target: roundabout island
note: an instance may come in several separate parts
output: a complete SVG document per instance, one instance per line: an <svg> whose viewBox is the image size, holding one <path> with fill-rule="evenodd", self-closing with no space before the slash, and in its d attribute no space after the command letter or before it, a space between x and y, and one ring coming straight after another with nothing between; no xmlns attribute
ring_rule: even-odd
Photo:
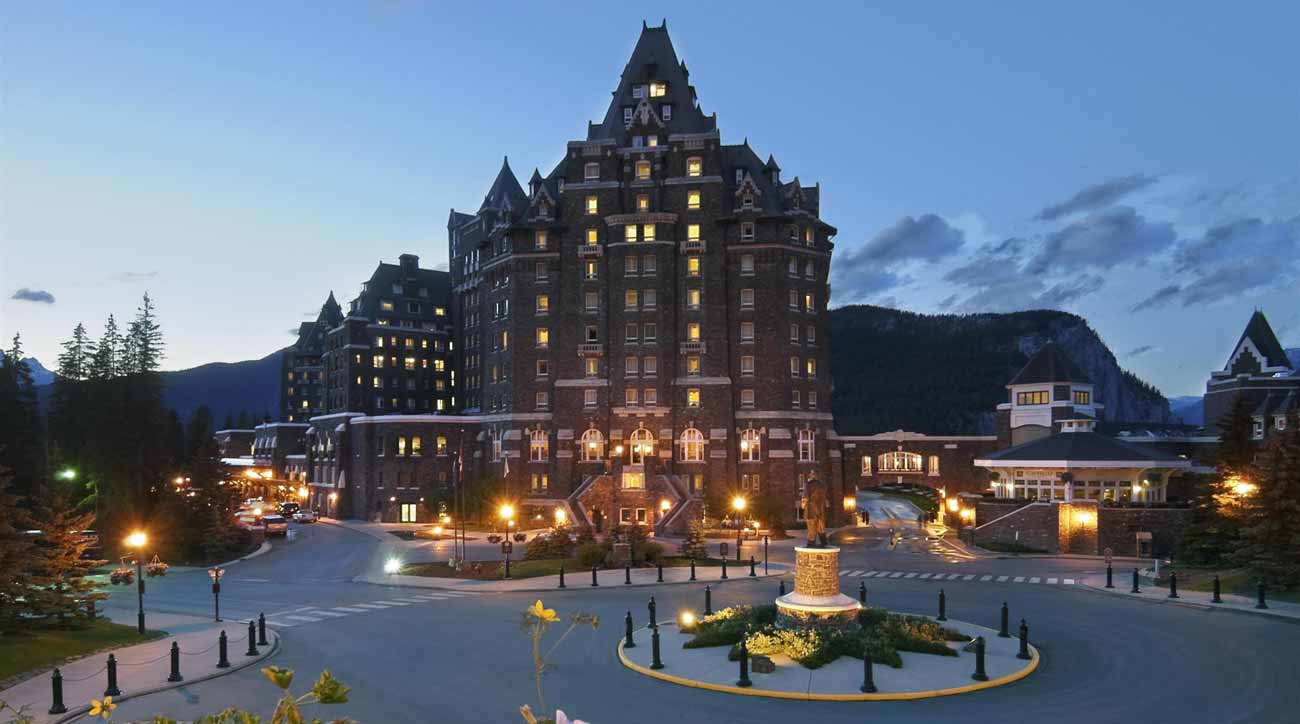
<svg viewBox="0 0 1300 724"><path fill-rule="evenodd" d="M772 605L731 607L696 618L693 612L684 612L677 621L657 622L633 632L629 618L627 634L618 644L619 662L635 672L675 684L726 693L789 699L836 701L904 700L947 696L1005 685L1030 675L1038 666L1040 655L1023 634L1018 640L1002 632L965 622L868 608L839 591L838 547L796 547L795 591L779 596Z"/></svg>

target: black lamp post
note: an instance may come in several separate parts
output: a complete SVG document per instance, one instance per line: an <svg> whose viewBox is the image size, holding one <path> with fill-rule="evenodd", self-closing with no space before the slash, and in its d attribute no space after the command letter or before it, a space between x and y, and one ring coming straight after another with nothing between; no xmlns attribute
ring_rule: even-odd
<svg viewBox="0 0 1300 724"><path fill-rule="evenodd" d="M213 567L208 570L209 577L212 581L212 591L214 598L214 621L221 622L219 611L219 595L221 587L220 580L224 574L224 569L217 567Z"/></svg>
<svg viewBox="0 0 1300 724"><path fill-rule="evenodd" d="M142 550L148 539L145 533L137 531L129 535L126 540L128 546L135 550L135 560L138 597L138 633L142 636L145 632L145 616L143 608L143 599L145 588L142 559Z"/></svg>
<svg viewBox="0 0 1300 724"><path fill-rule="evenodd" d="M732 506L735 513L736 523L736 562L740 564L741 560L742 537L744 522L742 514L746 507L746 501L744 497L736 496L732 502Z"/></svg>

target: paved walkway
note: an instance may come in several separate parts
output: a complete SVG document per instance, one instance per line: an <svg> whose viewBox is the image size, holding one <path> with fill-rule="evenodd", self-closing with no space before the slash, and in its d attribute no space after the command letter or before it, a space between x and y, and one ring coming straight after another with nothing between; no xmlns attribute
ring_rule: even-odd
<svg viewBox="0 0 1300 724"><path fill-rule="evenodd" d="M148 627L168 631L167 637L111 651L117 660L117 681L121 694L113 697L115 702L228 674L264 660L278 649L279 637L268 629L268 645L259 647L257 656L247 656L247 621L228 620L222 623L185 615L146 612ZM63 678L63 700L68 713L51 715L51 674L43 673L0 692L0 699L17 708L26 705L37 723L70 721L86 711L92 699L101 699L105 696L107 651L63 664L59 668ZM183 682L166 682L170 671L170 649L175 641L181 650L180 670ZM119 623L134 625L137 611L111 607L105 610L105 617ZM218 639L221 629L227 632L230 668L218 669Z"/></svg>
<svg viewBox="0 0 1300 724"><path fill-rule="evenodd" d="M1122 576L1120 571L1115 571L1113 578L1114 589L1105 588L1105 575L1085 576L1078 581L1081 585L1104 593L1138 599L1154 603L1162 603L1192 607L1218 609L1285 619L1300 622L1300 604L1276 601L1267 601L1268 609L1256 609L1257 602L1255 598L1230 594L1222 594L1222 603L1212 603L1212 593L1180 589L1178 599L1169 598L1168 584L1161 585L1155 584L1149 578L1143 577L1140 583L1140 592L1136 594L1131 593L1132 585L1131 570Z"/></svg>
<svg viewBox="0 0 1300 724"><path fill-rule="evenodd" d="M375 573L368 573L357 577L356 582L382 585L463 591L485 592L549 591L559 589L559 575L505 580L484 580L428 577ZM663 571L663 581L659 582L657 568L633 568L630 573L631 584L625 583L626 577L624 569L604 569L597 571L598 586L593 588L591 570L576 570L565 574L566 590L596 590L629 586L642 586L690 583L690 567L665 567ZM721 583L721 567L701 566L696 569L696 583ZM763 566L760 562L755 569L756 578L766 578L789 575L789 566L770 562L767 575L763 571ZM727 568L728 580L743 580L749 578L749 566L730 563Z"/></svg>
<svg viewBox="0 0 1300 724"><path fill-rule="evenodd" d="M1034 575L963 573L908 572L904 571L849 569L840 570L840 577L855 578L898 579L941 582L964 582L1005 583L1055 586L1060 585L1071 586L1077 584L1077 579L1073 577Z"/></svg>

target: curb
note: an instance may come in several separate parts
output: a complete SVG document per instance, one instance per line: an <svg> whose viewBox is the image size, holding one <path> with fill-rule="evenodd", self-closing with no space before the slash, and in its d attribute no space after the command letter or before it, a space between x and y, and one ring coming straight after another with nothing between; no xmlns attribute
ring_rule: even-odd
<svg viewBox="0 0 1300 724"><path fill-rule="evenodd" d="M230 668L216 671L200 677L176 682L167 683L153 688L125 693L114 698L115 703L129 700L214 679L237 672L264 661L277 653L280 649L281 639L279 633L269 630L274 636L274 641L269 650L255 658L244 658L243 662L237 665L233 663ZM90 710L89 704L74 709L70 709L67 713L56 719L51 720L52 724L61 724L74 721L87 714Z"/></svg>
<svg viewBox="0 0 1300 724"><path fill-rule="evenodd" d="M569 584L565 589L558 589L558 583L544 587L514 588L504 589L486 588L500 581L477 581L473 584L445 585L431 584L425 585L373 579L367 576L359 576L352 579L352 583L357 583L381 586L457 591L469 591L477 593L493 593L498 594L573 591L592 589L588 583ZM790 570L775 570L767 574L757 574L751 579L748 575L730 576L727 580L698 578L694 581L687 580L659 582L655 581L609 584L601 584L598 589L605 590L653 586L667 586L687 584L701 584L720 585L738 581L768 579L792 574ZM403 578L414 578L426 581L457 581L474 579L425 578L414 576L403 576ZM784 566L788 564L770 564L774 566Z"/></svg>
<svg viewBox="0 0 1300 724"><path fill-rule="evenodd" d="M962 694L1006 685L1024 678L1036 670L1041 660L1040 653L1034 645L1028 644L1032 658L1025 667L1009 675L996 679L951 688L911 692L883 693L829 694L767 690L709 683L662 673L631 662L626 656L624 650L624 642L621 638L617 647L618 660L626 667L638 673L667 682L689 687L738 695L808 701L900 701L925 699Z"/></svg>
<svg viewBox="0 0 1300 724"><path fill-rule="evenodd" d="M168 570L178 572L205 571L213 567L219 567L224 568L239 562L246 561L255 558L271 551L272 545L269 540L264 540L258 549L241 557L227 561L206 566L173 566Z"/></svg>
<svg viewBox="0 0 1300 724"><path fill-rule="evenodd" d="M1202 611L1224 612L1270 619L1300 626L1300 618L1284 615L1268 610L1246 609L1207 602L1197 602L1179 599L1158 598L1135 595L1122 590L1118 587L1110 589L1084 582L1084 579L1080 579L1076 590L1082 589L1098 594L1112 596L1119 596L1123 599L1153 605L1166 605Z"/></svg>

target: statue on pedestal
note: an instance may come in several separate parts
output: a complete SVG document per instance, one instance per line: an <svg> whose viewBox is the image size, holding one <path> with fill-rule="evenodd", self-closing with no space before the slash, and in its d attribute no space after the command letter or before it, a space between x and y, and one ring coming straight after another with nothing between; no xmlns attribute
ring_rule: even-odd
<svg viewBox="0 0 1300 724"><path fill-rule="evenodd" d="M807 526L807 546L811 548L818 548L826 546L826 519L827 497L825 485L811 474L805 486L804 511L804 516Z"/></svg>

